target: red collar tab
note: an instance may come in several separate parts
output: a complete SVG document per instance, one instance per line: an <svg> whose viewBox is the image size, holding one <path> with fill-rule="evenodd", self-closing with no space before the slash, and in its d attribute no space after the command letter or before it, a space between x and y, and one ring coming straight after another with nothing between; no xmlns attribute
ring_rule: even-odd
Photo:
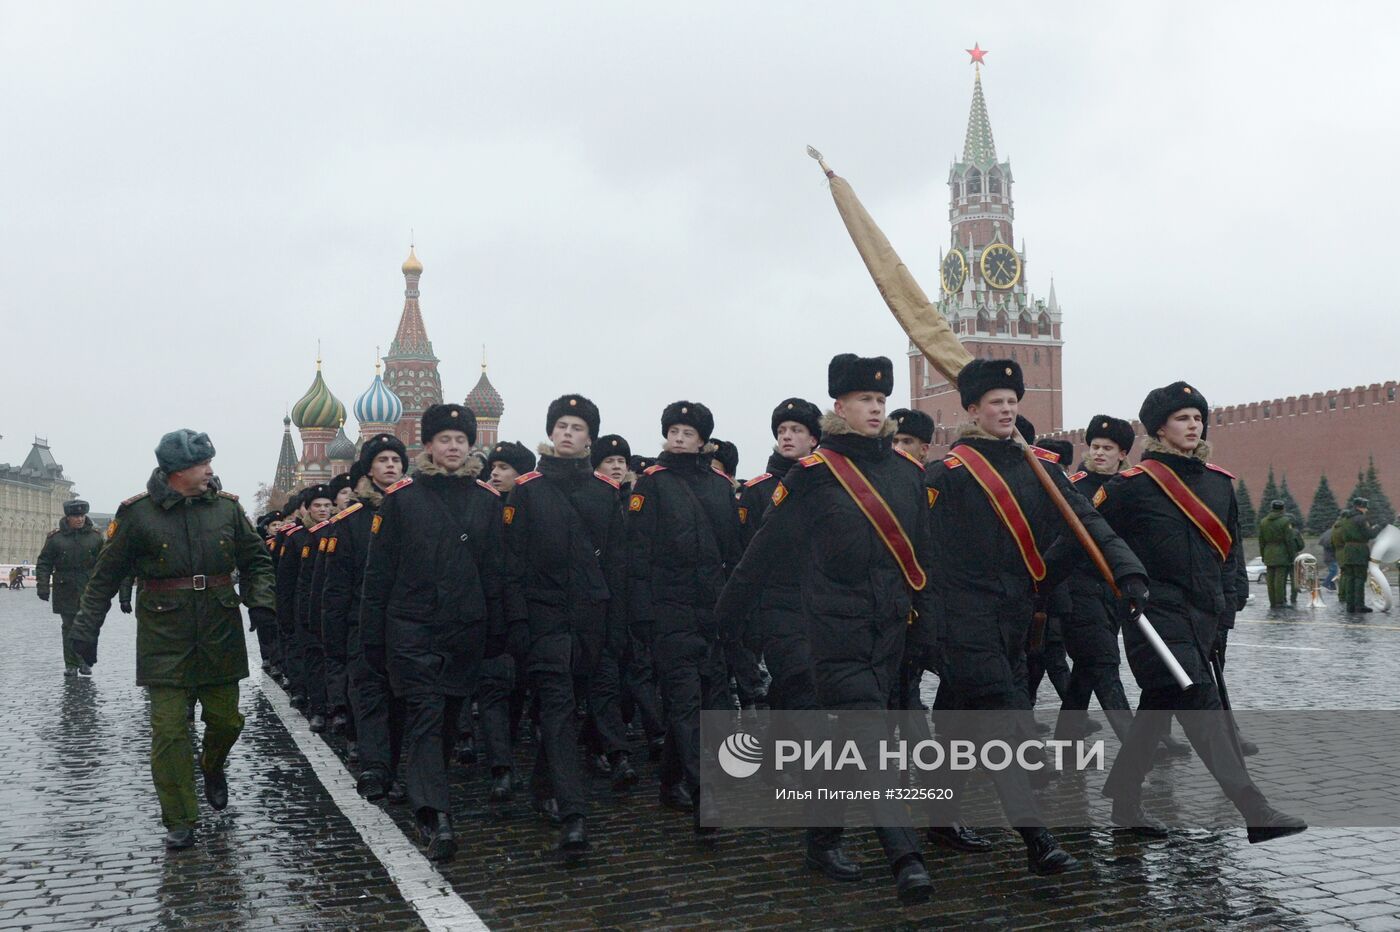
<svg viewBox="0 0 1400 932"><path fill-rule="evenodd" d="M523 485L540 477L543 475L538 471L531 471L517 477L515 481L517 485Z"/></svg>
<svg viewBox="0 0 1400 932"><path fill-rule="evenodd" d="M501 493L493 486L487 482L477 479L476 481L479 486L491 492L495 497L500 497Z"/></svg>
<svg viewBox="0 0 1400 932"><path fill-rule="evenodd" d="M615 490L620 490L620 483L614 480L609 477L595 471L594 476L598 479L606 483Z"/></svg>
<svg viewBox="0 0 1400 932"><path fill-rule="evenodd" d="M1237 476L1225 468L1215 464L1207 463L1206 468L1222 474L1232 479L1237 479Z"/></svg>
<svg viewBox="0 0 1400 932"><path fill-rule="evenodd" d="M772 478L772 474L765 472L748 480L745 484L745 488L751 488L756 486L768 479Z"/></svg>
<svg viewBox="0 0 1400 932"><path fill-rule="evenodd" d="M1079 471L1069 477L1069 481L1072 483L1076 483L1084 478L1088 475L1088 471Z"/></svg>

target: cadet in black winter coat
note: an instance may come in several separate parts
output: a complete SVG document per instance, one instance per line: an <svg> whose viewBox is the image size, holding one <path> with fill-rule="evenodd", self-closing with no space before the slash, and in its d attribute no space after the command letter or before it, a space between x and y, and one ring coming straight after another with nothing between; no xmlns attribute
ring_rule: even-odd
<svg viewBox="0 0 1400 932"><path fill-rule="evenodd" d="M303 694L307 700L306 712L311 730L319 733L326 729L326 669L321 637L319 612L320 600L315 584L315 568L318 557L323 554L330 525L330 510L336 494L329 485L319 485L309 496L308 509L322 518L309 527L299 552L294 609L297 638L300 650Z"/></svg>
<svg viewBox="0 0 1400 932"><path fill-rule="evenodd" d="M307 519L305 495L309 488L302 493L293 526L284 535L276 568L276 591L278 624L283 660L282 670L288 678L292 704L299 708L305 706L307 695L301 640L298 633L296 614L299 572L304 550L308 552L310 547L308 527L320 522Z"/></svg>
<svg viewBox="0 0 1400 932"><path fill-rule="evenodd" d="M1106 519L1141 554L1151 581L1151 624L1194 685L1184 691L1136 625L1125 627L1124 640L1131 668L1142 690L1137 714L1102 791L1113 800L1113 823L1155 838L1168 834L1165 826L1142 810L1140 785L1152 766L1153 751L1177 710L1214 713L1179 716L1191 744L1245 819L1251 843L1305 830L1303 821L1273 809L1251 780L1232 726L1226 718L1210 661L1222 622L1242 605L1248 594L1240 589L1242 556L1233 475L1207 462L1208 405L1198 390L1182 381L1150 392L1139 414L1149 438L1139 466L1123 471L1095 495L1095 502Z"/></svg>
<svg viewBox="0 0 1400 932"><path fill-rule="evenodd" d="M829 393L837 402L820 423L821 446L790 469L775 489L766 518L724 592L717 610L725 638L738 637L751 608L774 580L799 581L801 610L809 636L817 708L829 710L885 710L897 679L908 636L923 644L931 638L925 581L926 565L930 559L929 520L922 465L891 446L897 423L885 415L885 393L893 388L893 366L886 357L862 358L846 353L831 360L828 373ZM897 882L898 895L906 903L926 901L930 888L916 836L878 802L874 804L878 835ZM806 862L837 880L858 880L862 871L841 853L841 827L808 829ZM838 479L836 470L853 470L847 481L864 485L887 504L886 510L870 518ZM879 735L848 732L867 760ZM894 556L887 541L905 540L907 566Z"/></svg>
<svg viewBox="0 0 1400 932"><path fill-rule="evenodd" d="M402 477L408 459L403 443L391 434L379 434L366 441L357 464L356 502L335 517L325 565L325 583L322 595L322 631L326 654L345 664L349 674L349 692L361 769L356 788L366 799L379 799L395 788L403 730L403 702L393 692L383 671L372 670L363 655L360 627L362 588L370 547L372 521L384 499L384 492ZM403 792L401 783L394 796Z"/></svg>
<svg viewBox="0 0 1400 932"><path fill-rule="evenodd" d="M583 396L565 395L550 405L547 418L552 443L541 446L537 469L518 478L509 495L505 510L506 606L508 620L528 627L527 674L540 706L540 746L531 787L538 808L552 797L563 825L560 847L567 858L577 857L588 845L584 824L587 805L578 752L579 723L574 709L588 698L587 687L607 640L619 654L625 630L625 606L612 600L623 573L623 517L617 502L617 485L594 473L588 451L599 421L596 407ZM627 765L620 750L610 758L616 766ZM610 730L621 731L620 717ZM615 696L611 715L618 715ZM576 681L584 694L575 695Z"/></svg>
<svg viewBox="0 0 1400 932"><path fill-rule="evenodd" d="M391 487L371 525L371 542L363 589L361 636L366 661L377 671L387 671L392 690L405 701L404 753L409 797L431 860L451 859L457 848L450 815L446 770L462 702L474 692L485 647L492 630L504 630L502 587L502 501L495 489L476 478L481 461L467 456L476 434L474 415L460 404L431 405L422 418L424 451L416 460L414 476Z"/></svg>
<svg viewBox="0 0 1400 932"><path fill-rule="evenodd" d="M656 463L639 477L628 503L629 589L631 625L650 641L667 719L667 735L661 763L661 802L671 808L696 812L696 832L707 837L713 832L701 828L698 806L701 709L723 709L729 705L726 663L718 638L713 606L742 551L737 505L729 480L712 469L700 450L713 431L713 417L704 405L683 400L667 406L662 415L662 432L667 444Z"/></svg>

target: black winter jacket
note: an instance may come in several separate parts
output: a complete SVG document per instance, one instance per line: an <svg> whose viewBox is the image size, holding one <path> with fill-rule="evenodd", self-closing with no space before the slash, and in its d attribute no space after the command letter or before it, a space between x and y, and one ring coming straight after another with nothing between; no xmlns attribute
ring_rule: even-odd
<svg viewBox="0 0 1400 932"><path fill-rule="evenodd" d="M324 559L324 586L322 592L322 636L324 649L329 658L345 663L349 659L351 632L358 632L364 572L367 564L371 523L384 496L368 478L362 478L355 489L358 501L334 517Z"/></svg>
<svg viewBox="0 0 1400 932"><path fill-rule="evenodd" d="M303 549L311 546L307 528L298 521L281 533L276 558L276 598L278 625L283 639L292 637L296 629L296 614L298 581Z"/></svg>
<svg viewBox="0 0 1400 932"><path fill-rule="evenodd" d="M1122 621L1126 616L1126 600L1115 595L1092 562L1085 560L1076 567L1067 585L1073 609L1063 622L1064 637L1075 662L1119 663L1118 634ZM1071 482L1080 493L1091 502L1099 489L1115 477L1082 470L1071 477Z"/></svg>

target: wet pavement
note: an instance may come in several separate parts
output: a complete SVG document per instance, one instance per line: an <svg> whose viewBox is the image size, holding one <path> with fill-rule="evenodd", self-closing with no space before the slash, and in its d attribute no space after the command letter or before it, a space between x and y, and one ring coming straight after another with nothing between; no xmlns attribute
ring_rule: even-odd
<svg viewBox="0 0 1400 932"><path fill-rule="evenodd" d="M413 853L407 807L367 805L347 789L354 781L337 760L344 743L312 736L278 689L257 675L244 683L242 705L248 723L229 763L231 805L223 814L205 811L196 848L167 856L148 767L149 737L145 693L134 685L134 622L114 610L107 621L94 678L63 678L57 618L28 591L0 594L0 839L0 928L394 929L471 927L476 918L493 928L945 927L957 924L988 928L1400 928L1400 829L1320 829L1265 845L1248 846L1242 828L1181 831L1165 842L1142 843L1100 828L1060 833L1086 869L1059 879L1028 875L1021 843L1007 832L992 831L998 846L988 855L959 855L927 847L935 898L919 909L899 909L872 832L852 830L847 851L867 868L862 882L837 885L803 868L799 831L726 830L713 850L695 845L688 817L658 809L654 768L638 745L643 781L630 795L616 797L603 777L593 777L592 853L582 865L565 869L553 851L557 830L530 813L527 792L495 810L485 802L487 772L479 765L454 770L453 803L463 851L439 872ZM1232 635L1227 670L1236 706L1263 709L1400 708L1394 671L1400 668L1400 616L1337 614L1330 593L1324 610L1267 612L1255 600ZM528 775L535 747L527 741L518 751L518 772ZM1052 689L1041 684L1041 709L1054 708ZM1195 757L1170 762L1166 768L1201 768Z"/></svg>

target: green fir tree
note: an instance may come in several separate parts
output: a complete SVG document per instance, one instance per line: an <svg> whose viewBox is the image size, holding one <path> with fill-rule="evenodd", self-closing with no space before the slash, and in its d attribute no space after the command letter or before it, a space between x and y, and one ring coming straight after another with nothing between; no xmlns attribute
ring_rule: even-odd
<svg viewBox="0 0 1400 932"><path fill-rule="evenodd" d="M1280 488L1278 497L1284 502L1285 513L1292 517L1296 528L1302 529L1302 512L1297 502L1290 491L1286 475L1285 474Z"/></svg>
<svg viewBox="0 0 1400 932"><path fill-rule="evenodd" d="M1395 511L1384 490L1379 480L1373 455L1371 454L1365 476L1365 480L1369 490L1367 496L1370 500L1369 516L1373 522L1388 524L1394 523L1396 516Z"/></svg>
<svg viewBox="0 0 1400 932"><path fill-rule="evenodd" d="M1318 486L1314 494L1306 525L1307 531L1312 534L1320 534L1331 529L1339 513L1339 506L1325 474L1320 477Z"/></svg>
<svg viewBox="0 0 1400 932"><path fill-rule="evenodd" d="M1353 500L1360 497L1369 499L1369 489L1363 471L1358 470L1356 484L1355 486L1342 505L1346 508L1350 508Z"/></svg>
<svg viewBox="0 0 1400 932"><path fill-rule="evenodd" d="M1257 533L1257 514L1243 478L1238 478L1236 486L1236 493L1239 523L1242 536L1247 537L1254 537Z"/></svg>
<svg viewBox="0 0 1400 932"><path fill-rule="evenodd" d="M1270 465L1267 476L1266 484L1256 514L1265 515L1270 511L1272 502L1281 497L1272 466Z"/></svg>

